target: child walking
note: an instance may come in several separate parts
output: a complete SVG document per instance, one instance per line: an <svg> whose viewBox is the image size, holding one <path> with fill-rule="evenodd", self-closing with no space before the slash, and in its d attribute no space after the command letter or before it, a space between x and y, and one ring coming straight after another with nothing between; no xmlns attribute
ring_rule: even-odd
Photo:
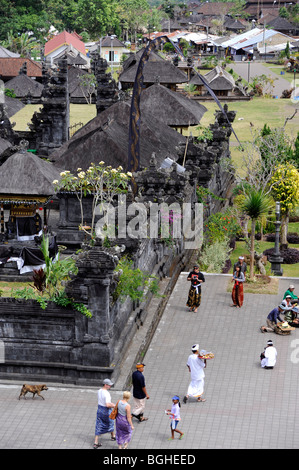
<svg viewBox="0 0 299 470"><path fill-rule="evenodd" d="M174 437L174 432L176 432L180 434L179 441L183 438L184 434L183 432L177 429L177 426L180 420L181 420L180 415L180 400L179 396L175 395L172 399L173 404L170 410L166 410L166 414L171 416L171 422L170 426L171 430L171 438L168 439L173 441Z"/></svg>

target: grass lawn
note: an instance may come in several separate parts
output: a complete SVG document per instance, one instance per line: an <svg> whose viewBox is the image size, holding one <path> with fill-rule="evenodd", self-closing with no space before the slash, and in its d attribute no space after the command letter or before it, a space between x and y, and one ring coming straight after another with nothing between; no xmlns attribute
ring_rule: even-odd
<svg viewBox="0 0 299 470"><path fill-rule="evenodd" d="M239 256L250 255L246 247L245 242L241 241L237 241L235 250L231 254L230 258L232 263L232 266L229 273L232 273L233 269L233 265L237 260ZM284 277L299 277L299 263L294 264L282 264L283 274ZM270 242L260 241L256 241L256 248L257 252L262 252L267 249L274 247L274 243ZM271 275L271 264L268 262L266 266L267 275ZM295 248L299 249L299 244L290 244L289 247L291 248Z"/></svg>
<svg viewBox="0 0 299 470"><path fill-rule="evenodd" d="M283 66L281 65L276 65L268 63L263 63L263 65L267 67L271 72L276 74L279 76L280 76L291 83L294 81L294 73L292 72L286 72ZM281 76L281 72L285 72L282 74Z"/></svg>
<svg viewBox="0 0 299 470"><path fill-rule="evenodd" d="M298 106L288 99L281 99L259 98L254 97L251 101L243 102L234 102L228 103L228 109L236 111L236 117L233 123L233 128L241 144L244 144L245 152L239 149L239 144L233 133L230 138L230 148L232 159L236 166L240 171L244 171L244 159L246 156L246 143L254 141L254 134L266 124L271 127L283 127L286 117L291 117ZM204 106L209 110L204 115L200 124L203 126L207 126L214 121L214 114L218 107L214 102L203 102ZM296 138L299 127L299 113L297 113L293 119L288 122L285 129L287 134L293 139ZM196 131L192 128L192 134L196 136ZM221 102L223 107L224 102Z"/></svg>
<svg viewBox="0 0 299 470"><path fill-rule="evenodd" d="M76 123L82 123L84 125L96 116L96 106L92 104L93 105L83 104L70 104L70 127ZM18 112L11 118L11 122L15 122L16 124L13 130L20 131L24 131L29 130L28 126L35 111L39 111L39 109L43 106L39 105L27 105Z"/></svg>

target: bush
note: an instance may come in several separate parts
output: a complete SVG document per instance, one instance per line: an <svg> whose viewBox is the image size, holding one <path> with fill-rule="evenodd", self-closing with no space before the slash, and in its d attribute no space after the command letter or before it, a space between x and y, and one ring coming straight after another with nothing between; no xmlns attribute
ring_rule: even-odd
<svg viewBox="0 0 299 470"><path fill-rule="evenodd" d="M280 254L283 259L283 264L294 264L299 263L299 250L292 248L288 248L288 249L280 251ZM275 252L275 248L271 248L264 251L263 254L268 257L273 256Z"/></svg>
<svg viewBox="0 0 299 470"><path fill-rule="evenodd" d="M202 270L207 272L220 273L225 268L228 257L230 250L228 246L228 238L220 241L216 241L212 244L208 245L204 248L202 252L199 260L199 264Z"/></svg>
<svg viewBox="0 0 299 470"><path fill-rule="evenodd" d="M287 239L288 243L293 244L299 244L299 235L295 232L290 232L289 234L288 232ZM265 236L266 241L269 242L275 242L275 233L270 233Z"/></svg>

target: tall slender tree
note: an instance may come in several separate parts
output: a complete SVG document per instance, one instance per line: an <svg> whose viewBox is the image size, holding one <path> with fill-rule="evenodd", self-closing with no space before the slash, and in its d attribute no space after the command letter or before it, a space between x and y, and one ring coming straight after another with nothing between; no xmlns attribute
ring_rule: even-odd
<svg viewBox="0 0 299 470"><path fill-rule="evenodd" d="M250 253L250 279L253 279L254 275L254 262L255 244L256 222L269 213L269 211L273 206L273 200L261 190L258 190L253 187L251 187L247 192L244 199L242 203L242 210L246 215L250 217L251 221Z"/></svg>

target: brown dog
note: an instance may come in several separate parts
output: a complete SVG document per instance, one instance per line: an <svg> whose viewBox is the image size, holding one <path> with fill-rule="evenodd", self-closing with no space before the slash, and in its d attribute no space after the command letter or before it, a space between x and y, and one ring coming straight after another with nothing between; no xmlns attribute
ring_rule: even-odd
<svg viewBox="0 0 299 470"><path fill-rule="evenodd" d="M33 394L33 397L31 398L34 398L36 394L42 398L44 401L44 397L39 393L43 390L48 390L47 386L45 384L39 385L32 385L24 384L22 387L19 397L19 400L23 395L25 399L26 398L25 395L29 392Z"/></svg>

